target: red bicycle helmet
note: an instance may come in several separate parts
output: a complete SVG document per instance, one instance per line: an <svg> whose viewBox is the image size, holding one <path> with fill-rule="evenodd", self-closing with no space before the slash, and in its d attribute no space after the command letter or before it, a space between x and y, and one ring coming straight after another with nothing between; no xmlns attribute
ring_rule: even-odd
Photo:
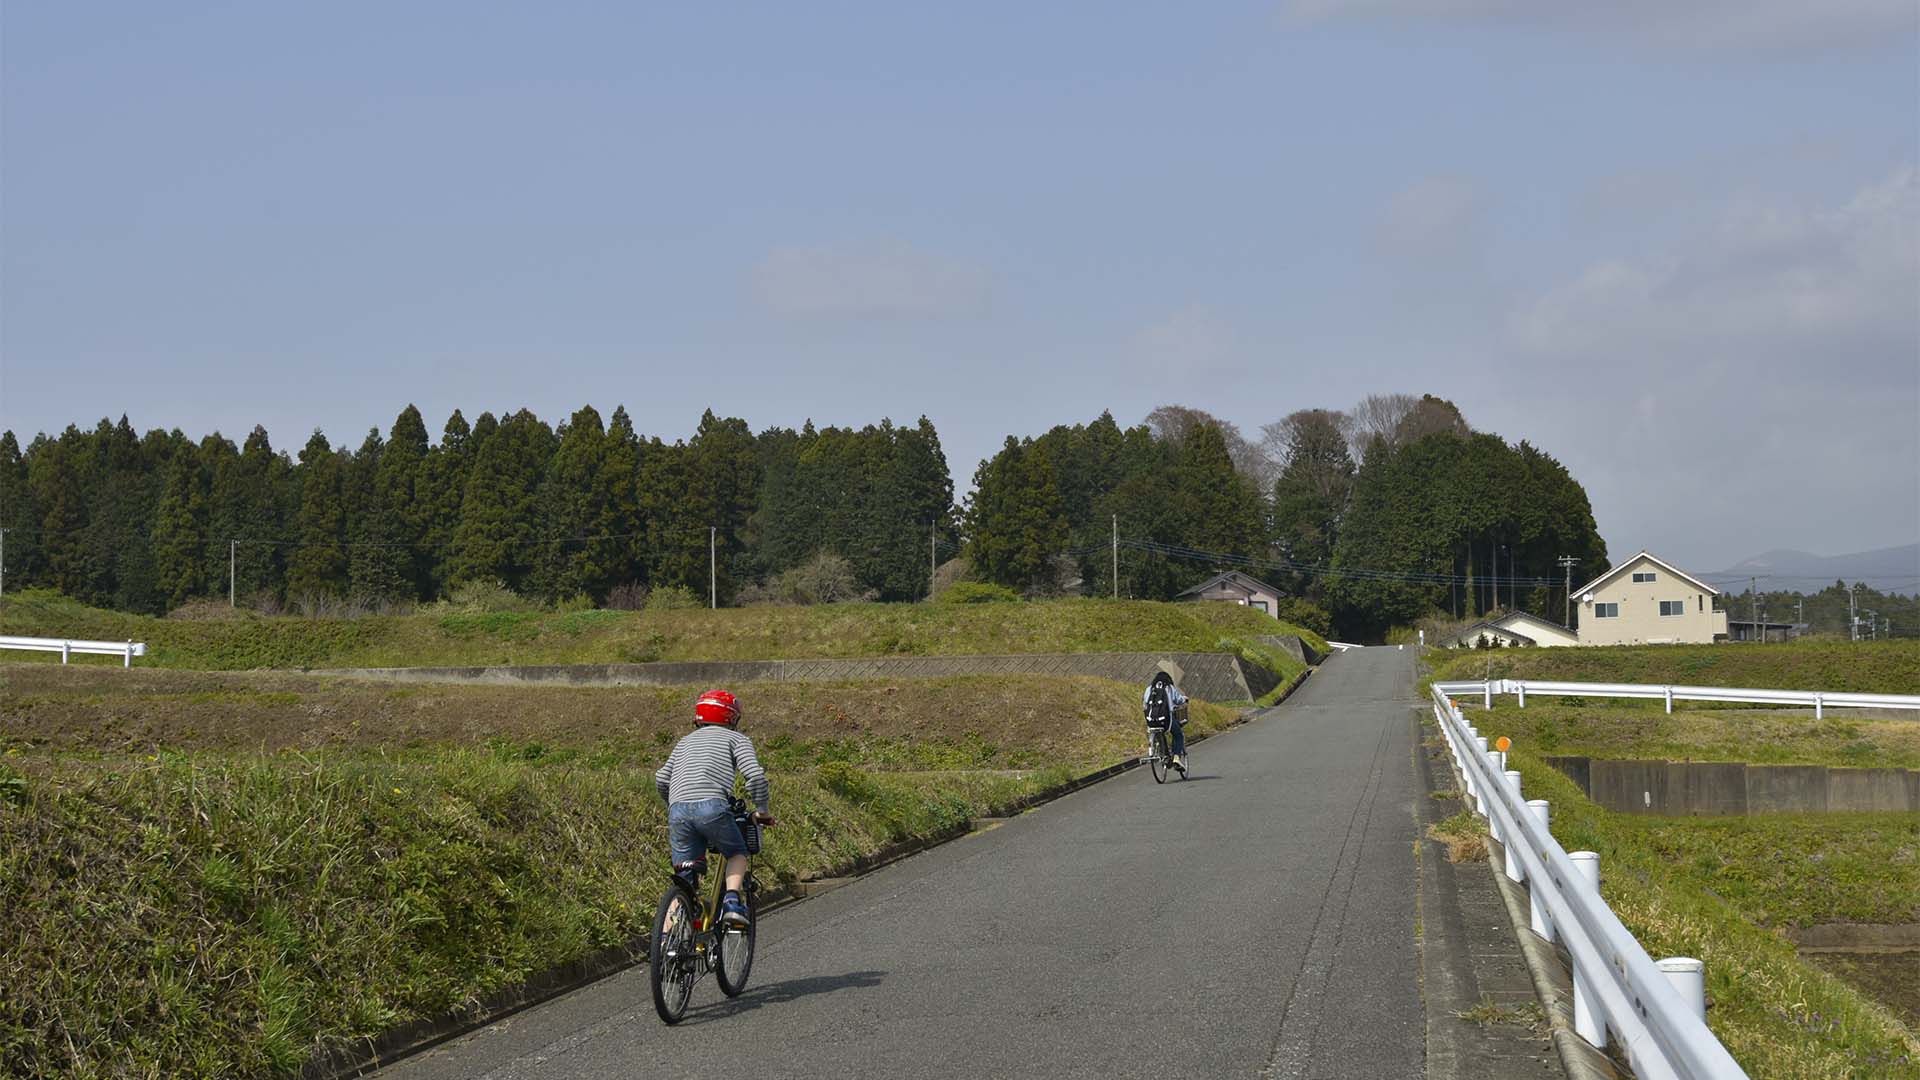
<svg viewBox="0 0 1920 1080"><path fill-rule="evenodd" d="M735 724L742 718L742 712L734 694L724 690L713 690L702 694L695 707L697 722L713 724Z"/></svg>

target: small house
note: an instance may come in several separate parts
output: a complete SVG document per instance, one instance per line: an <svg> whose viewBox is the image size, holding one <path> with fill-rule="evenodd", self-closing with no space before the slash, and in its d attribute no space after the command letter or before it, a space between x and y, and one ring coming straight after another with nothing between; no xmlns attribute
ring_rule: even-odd
<svg viewBox="0 0 1920 1080"><path fill-rule="evenodd" d="M1480 621L1438 642L1444 648L1501 647L1554 647L1576 645L1580 642L1574 633L1552 621L1523 611L1512 611Z"/></svg>
<svg viewBox="0 0 1920 1080"><path fill-rule="evenodd" d="M1277 617L1281 591L1240 572L1228 570L1176 595L1176 601L1192 601L1199 600L1234 603L1255 608L1271 616Z"/></svg>

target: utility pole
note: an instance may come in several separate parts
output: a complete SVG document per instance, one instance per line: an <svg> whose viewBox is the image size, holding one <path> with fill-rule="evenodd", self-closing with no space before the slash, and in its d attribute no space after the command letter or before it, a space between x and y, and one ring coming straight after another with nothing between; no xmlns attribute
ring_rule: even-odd
<svg viewBox="0 0 1920 1080"><path fill-rule="evenodd" d="M1759 642L1765 639L1761 629L1758 614L1757 577L1750 577L1750 615L1753 625L1754 641Z"/></svg>
<svg viewBox="0 0 1920 1080"><path fill-rule="evenodd" d="M933 602L937 575L937 519L930 528L930 555L929 602Z"/></svg>
<svg viewBox="0 0 1920 1080"><path fill-rule="evenodd" d="M1858 632L1857 597L1857 582L1855 588L1848 591L1849 601L1849 618L1850 640L1857 641L1859 637Z"/></svg>
<svg viewBox="0 0 1920 1080"><path fill-rule="evenodd" d="M1565 582L1564 587L1566 602L1565 626L1571 630L1571 570L1579 560L1575 557L1568 555L1560 555L1557 560L1559 565L1563 568Z"/></svg>
<svg viewBox="0 0 1920 1080"><path fill-rule="evenodd" d="M1112 515L1112 598L1118 600L1118 547L1117 512Z"/></svg>
<svg viewBox="0 0 1920 1080"><path fill-rule="evenodd" d="M236 585L237 547L237 540L230 539L229 576L229 605L232 610L236 605L237 589Z"/></svg>
<svg viewBox="0 0 1920 1080"><path fill-rule="evenodd" d="M717 527L710 526L710 609L717 609Z"/></svg>

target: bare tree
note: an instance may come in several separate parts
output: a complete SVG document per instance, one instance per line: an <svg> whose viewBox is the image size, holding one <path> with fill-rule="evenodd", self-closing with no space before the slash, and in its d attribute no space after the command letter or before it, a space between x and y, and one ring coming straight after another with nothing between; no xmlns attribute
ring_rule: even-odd
<svg viewBox="0 0 1920 1080"><path fill-rule="evenodd" d="M1402 422L1417 404L1418 399L1407 393L1369 395L1356 405L1352 411L1353 426L1350 431L1354 457L1362 457L1369 446L1378 440L1390 446L1397 445L1397 435Z"/></svg>
<svg viewBox="0 0 1920 1080"><path fill-rule="evenodd" d="M1176 404L1159 406L1148 414L1145 421L1155 437L1176 447L1184 443L1189 433L1200 424L1210 424L1219 429L1236 470L1251 479L1263 490L1267 489L1278 475L1279 463L1266 451L1264 443L1256 444L1246 439L1237 425L1202 410Z"/></svg>

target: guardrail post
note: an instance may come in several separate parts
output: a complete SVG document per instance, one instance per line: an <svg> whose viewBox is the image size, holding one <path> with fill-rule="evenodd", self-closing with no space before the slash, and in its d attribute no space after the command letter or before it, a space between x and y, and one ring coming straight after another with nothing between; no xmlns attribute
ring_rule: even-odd
<svg viewBox="0 0 1920 1080"><path fill-rule="evenodd" d="M125 649L123 667L130 668L133 654L133 644L130 640L126 642Z"/></svg>
<svg viewBox="0 0 1920 1080"><path fill-rule="evenodd" d="M1596 1013L1593 991L1587 977L1576 962L1573 966L1573 1017L1575 1033L1590 1045L1604 1050L1606 1043L1606 1026L1603 1019ZM1600 876L1600 861L1597 853L1590 851L1577 851L1569 854L1569 858L1582 880L1598 895Z"/></svg>
<svg viewBox="0 0 1920 1080"><path fill-rule="evenodd" d="M1529 892L1530 923L1533 931L1549 942L1555 939L1553 928L1539 897L1537 887L1530 885ZM1529 800L1526 804L1545 830L1550 820L1548 800Z"/></svg>
<svg viewBox="0 0 1920 1080"><path fill-rule="evenodd" d="M1692 1015L1704 1022L1705 1016L1704 963L1698 959L1683 957L1670 957L1657 961L1656 966L1685 1001Z"/></svg>
<svg viewBox="0 0 1920 1080"><path fill-rule="evenodd" d="M1491 710L1493 692L1491 679L1484 682L1483 701L1484 708Z"/></svg>
<svg viewBox="0 0 1920 1080"><path fill-rule="evenodd" d="M1673 691L1671 686L1664 686L1665 711L1670 715L1673 710Z"/></svg>
<svg viewBox="0 0 1920 1080"><path fill-rule="evenodd" d="M1517 696L1517 703L1519 708L1524 709L1526 706L1526 685L1524 681L1514 683Z"/></svg>
<svg viewBox="0 0 1920 1080"><path fill-rule="evenodd" d="M1815 713L1816 719L1823 719L1823 694L1819 692L1815 692L1814 697Z"/></svg>
<svg viewBox="0 0 1920 1080"><path fill-rule="evenodd" d="M64 639L61 643L61 653L63 666L69 662L71 646L71 642Z"/></svg>
<svg viewBox="0 0 1920 1080"><path fill-rule="evenodd" d="M1502 840L1505 857L1505 873L1509 880L1517 883L1524 880L1524 869L1514 850L1514 843L1509 840ZM1521 774L1515 770L1505 770L1503 775L1516 799L1520 799L1521 789Z"/></svg>

